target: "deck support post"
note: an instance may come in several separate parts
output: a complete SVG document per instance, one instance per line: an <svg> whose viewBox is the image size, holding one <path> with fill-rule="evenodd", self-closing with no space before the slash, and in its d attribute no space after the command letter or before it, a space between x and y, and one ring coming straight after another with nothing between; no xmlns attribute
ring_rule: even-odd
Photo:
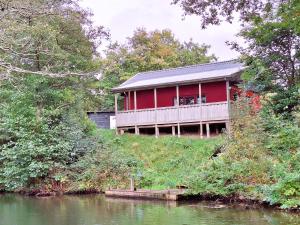
<svg viewBox="0 0 300 225"><path fill-rule="evenodd" d="M229 121L225 123L226 127L226 131L229 135L230 133L230 125Z"/></svg>
<svg viewBox="0 0 300 225"><path fill-rule="evenodd" d="M138 135L139 135L139 129L137 125L135 127L135 134Z"/></svg>
<svg viewBox="0 0 300 225"><path fill-rule="evenodd" d="M200 138L203 139L203 125L201 121L200 126Z"/></svg>
<svg viewBox="0 0 300 225"><path fill-rule="evenodd" d="M206 127L207 138L210 138L210 124L208 123L207 122Z"/></svg>
<svg viewBox="0 0 300 225"><path fill-rule="evenodd" d="M172 136L175 136L176 135L175 126L172 126Z"/></svg>
<svg viewBox="0 0 300 225"><path fill-rule="evenodd" d="M177 126L178 126L178 137L181 137L180 126L179 122Z"/></svg>
<svg viewBox="0 0 300 225"><path fill-rule="evenodd" d="M158 138L159 136L159 128L156 123L155 128L155 137Z"/></svg>

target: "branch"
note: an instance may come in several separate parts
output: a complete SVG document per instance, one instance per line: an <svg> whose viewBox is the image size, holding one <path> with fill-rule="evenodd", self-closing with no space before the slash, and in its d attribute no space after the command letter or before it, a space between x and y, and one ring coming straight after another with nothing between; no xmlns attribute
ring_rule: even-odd
<svg viewBox="0 0 300 225"><path fill-rule="evenodd" d="M2 68L7 71L5 72L7 73L0 73L0 79L6 79L10 76L11 72L13 72L23 74L33 74L37 75L46 76L53 78L60 78L72 76L85 77L95 77L100 74L99 73L99 72L80 73L73 72L61 73L54 73L47 71L33 71L27 70L17 67L11 65L0 60L0 68Z"/></svg>

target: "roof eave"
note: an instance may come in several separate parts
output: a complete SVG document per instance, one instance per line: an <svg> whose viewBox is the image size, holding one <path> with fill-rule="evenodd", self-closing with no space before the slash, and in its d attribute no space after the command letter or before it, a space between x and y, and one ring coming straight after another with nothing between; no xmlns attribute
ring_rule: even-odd
<svg viewBox="0 0 300 225"><path fill-rule="evenodd" d="M134 87L127 87L123 88L119 86L120 87L113 88L111 89L113 93L121 93L127 91L143 90L146 89L159 88L172 86L182 84L186 85L191 84L198 82L203 82L201 83L217 81L230 80L236 80L240 79L238 77L242 72L243 71L239 71L239 72L221 77L213 78L196 79L192 80L184 81L176 81L162 84L156 85L158 84L151 84L142 86Z"/></svg>

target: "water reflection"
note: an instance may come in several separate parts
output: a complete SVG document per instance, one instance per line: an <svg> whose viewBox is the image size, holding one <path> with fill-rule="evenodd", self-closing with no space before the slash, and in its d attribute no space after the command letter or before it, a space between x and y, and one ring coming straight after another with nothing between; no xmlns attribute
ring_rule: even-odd
<svg viewBox="0 0 300 225"><path fill-rule="evenodd" d="M77 196L68 196L48 198L33 198L16 195L0 195L0 225L157 225L198 225L211 225L281 225L300 225L300 215L268 210L248 210L228 208L219 208L221 209L209 208L205 203L189 204L179 204L172 202L138 201L133 200L115 199L106 198L101 195Z"/></svg>

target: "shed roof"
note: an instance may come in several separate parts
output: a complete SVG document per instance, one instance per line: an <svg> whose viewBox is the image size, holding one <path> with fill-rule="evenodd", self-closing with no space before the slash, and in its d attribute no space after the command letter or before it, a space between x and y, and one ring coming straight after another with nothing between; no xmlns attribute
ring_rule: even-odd
<svg viewBox="0 0 300 225"><path fill-rule="evenodd" d="M119 86L112 89L115 92L120 92L128 90L133 90L147 88L155 87L172 85L186 83L190 83L198 81L210 81L226 79L234 78L238 74L244 69L244 65L236 60L231 60L229 61L217 62L204 64L200 64L189 66L162 70L156 71L152 71L139 73L134 76Z"/></svg>

